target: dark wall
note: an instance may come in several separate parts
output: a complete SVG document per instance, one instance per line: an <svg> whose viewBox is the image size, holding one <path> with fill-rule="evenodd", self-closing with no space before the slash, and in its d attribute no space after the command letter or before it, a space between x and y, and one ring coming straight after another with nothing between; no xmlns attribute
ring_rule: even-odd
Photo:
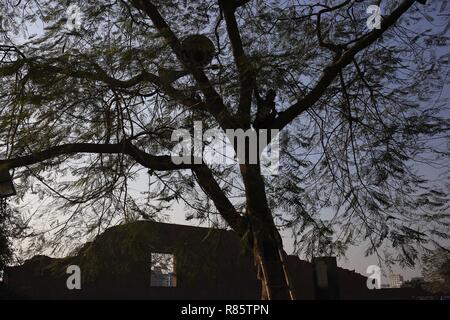
<svg viewBox="0 0 450 320"><path fill-rule="evenodd" d="M74 256L61 259L55 259L44 256L36 256L20 266L6 268L4 276L5 283L0 292L0 298L57 299L259 299L261 290L252 258L235 233L228 231L161 223L142 221L110 228L92 242L87 244ZM335 263L330 264L334 269L331 273L338 291L330 295L318 294L313 264L302 260L295 256L288 256L290 274L297 299L337 298L342 299L408 299L422 294L401 289L381 290L367 290L366 285L366 278L354 272L336 267ZM150 258L152 253L170 253L175 256L177 286L173 288L163 287L151 287L150 282ZM75 264L81 268L82 290L67 290L66 281L69 276L66 272L68 266ZM323 258L330 261L331 257Z"/></svg>
<svg viewBox="0 0 450 320"><path fill-rule="evenodd" d="M40 256L35 257L20 266L8 268L5 273L6 286L22 297L44 299L53 298L70 299L74 298L169 299L259 299L260 289L251 257L242 248L240 241L232 232L152 222L138 222L110 228L81 250L77 256L63 259L56 259ZM175 254L176 264L177 286L173 288L161 287L151 287L150 282L150 258L152 252ZM82 273L82 290L68 290L66 286L66 268L72 264L80 266Z"/></svg>

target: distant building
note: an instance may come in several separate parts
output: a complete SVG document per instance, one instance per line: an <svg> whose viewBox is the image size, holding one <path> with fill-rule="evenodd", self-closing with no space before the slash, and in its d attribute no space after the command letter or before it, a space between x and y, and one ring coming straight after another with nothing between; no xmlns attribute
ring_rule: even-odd
<svg viewBox="0 0 450 320"><path fill-rule="evenodd" d="M398 274L392 274L389 276L390 288L400 288L402 285L404 281L404 279L402 275Z"/></svg>

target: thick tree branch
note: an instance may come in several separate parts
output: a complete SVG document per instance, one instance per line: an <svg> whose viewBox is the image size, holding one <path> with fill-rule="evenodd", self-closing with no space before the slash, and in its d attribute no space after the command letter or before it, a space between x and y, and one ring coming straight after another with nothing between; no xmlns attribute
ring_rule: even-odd
<svg viewBox="0 0 450 320"><path fill-rule="evenodd" d="M318 101L329 86L336 78L340 71L346 66L352 62L355 55L377 41L383 34L387 30L396 23L399 19L417 0L404 0L391 14L383 19L380 29L375 29L359 40L350 48L345 51L341 56L324 70L319 80L313 89L304 97L284 111L279 113L278 117L271 123L270 127L273 128L282 129L291 122L298 116L311 107Z"/></svg>
<svg viewBox="0 0 450 320"><path fill-rule="evenodd" d="M196 176L199 184L205 192L213 201L216 207L222 216L230 226L241 235L244 235L246 230L245 221L238 213L216 181L209 168L203 164L198 165L184 164L174 164L170 156L157 156L151 155L133 146L129 141L117 144L104 144L82 143L68 144L57 146L25 156L18 157L4 160L0 160L0 169L7 170L23 167L39 163L64 155L78 154L82 153L103 154L125 154L130 156L138 163L147 168L157 171L167 171L185 169L192 169Z"/></svg>
<svg viewBox="0 0 450 320"><path fill-rule="evenodd" d="M223 12L227 28L228 35L231 43L234 58L237 69L239 73L240 89L240 94L239 109L238 114L245 127L250 125L250 115L252 96L256 81L254 71L251 64L244 51L241 37L238 25L235 16L235 11L237 7L237 4L230 1L220 0L219 3L220 7Z"/></svg>
<svg viewBox="0 0 450 320"><path fill-rule="evenodd" d="M183 62L182 55L182 48L179 40L159 12L155 5L154 5L148 0L131 0L131 3L137 8L144 11L151 19L155 27L165 39L179 60L183 65L193 76L202 92L205 96L208 111L212 114L219 123L223 129L232 128L236 127L234 120L224 104L222 99L215 89L206 75L200 68L194 67Z"/></svg>
<svg viewBox="0 0 450 320"><path fill-rule="evenodd" d="M73 68L67 68L49 64L39 65L35 65L34 63L30 63L32 72L37 73L44 68L46 73L55 73L67 75L67 76L77 78L103 82L112 88L120 88L125 89L133 87L143 82L147 82L152 84L157 88L182 105L188 108L204 109L205 107L204 103L198 101L187 96L169 84L165 83L157 76L151 73L144 71L137 75L127 80L122 80L114 78L108 75L106 71L101 68L98 64L94 63L93 68L95 72L84 70L77 70Z"/></svg>
<svg viewBox="0 0 450 320"><path fill-rule="evenodd" d="M338 54L342 51L342 47L333 43L324 41L323 36L321 30L321 15L330 12L337 10L345 6L351 2L353 1L351 0L347 0L335 6L326 8L321 10L317 13L316 28L317 37L319 41L320 46L328 49Z"/></svg>
<svg viewBox="0 0 450 320"><path fill-rule="evenodd" d="M177 165L173 163L170 156L157 156L151 155L135 147L129 141L117 144L104 144L82 143L67 144L54 147L25 156L22 156L10 159L0 160L0 168L7 170L31 165L64 155L80 153L107 154L125 154L130 156L137 162L147 168L158 171L167 171L191 168L191 165L183 164Z"/></svg>
<svg viewBox="0 0 450 320"><path fill-rule="evenodd" d="M202 189L214 203L217 209L228 224L235 231L241 236L245 236L245 233L248 229L245 223L245 219L237 212L235 208L217 182L213 175L211 171L206 165L202 164L203 165L195 165L192 169L197 179L197 181Z"/></svg>
<svg viewBox="0 0 450 320"><path fill-rule="evenodd" d="M60 59L54 59L40 63L37 63L36 59L30 59L21 59L10 64L0 67L0 74L3 76L9 76L15 74L25 65L29 65L31 75L40 77L43 74L60 74L75 78L101 82L107 85L111 88L115 88L126 89L131 88L142 83L150 83L162 92L186 108L205 109L205 103L187 96L169 84L165 83L157 76L144 70L139 74L127 80L122 80L111 77L99 65L94 63L92 68L96 72L85 70L78 70L74 68L63 65L69 63Z"/></svg>

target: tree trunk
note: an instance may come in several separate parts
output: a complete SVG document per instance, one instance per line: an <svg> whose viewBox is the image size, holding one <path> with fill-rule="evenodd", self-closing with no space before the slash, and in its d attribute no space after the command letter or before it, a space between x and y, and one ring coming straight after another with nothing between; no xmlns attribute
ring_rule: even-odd
<svg viewBox="0 0 450 320"><path fill-rule="evenodd" d="M258 272L258 278L260 279L262 288L262 299L278 299L289 300L295 298L291 282L289 276L288 267L281 237L277 229L272 215L268 205L263 178L261 174L259 165L241 165L241 171L246 191L247 207L247 216L249 220L249 227L252 235L251 242L254 257Z"/></svg>
<svg viewBox="0 0 450 320"><path fill-rule="evenodd" d="M256 232L254 232L253 239L253 253L258 272L258 277L261 283L261 299L266 300L291 300L295 299L292 284L289 277L288 267L286 261L286 254L276 238L272 236ZM279 236L277 229L275 234Z"/></svg>

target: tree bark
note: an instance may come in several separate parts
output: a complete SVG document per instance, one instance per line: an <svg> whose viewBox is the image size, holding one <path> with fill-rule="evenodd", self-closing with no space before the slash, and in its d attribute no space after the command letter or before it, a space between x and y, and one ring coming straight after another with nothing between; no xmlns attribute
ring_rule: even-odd
<svg viewBox="0 0 450 320"><path fill-rule="evenodd" d="M285 257L287 256L277 238L280 238L278 231L275 227L271 230L261 231L254 231L253 236L253 253L258 272L258 277L261 283L261 299L266 300L291 300L295 299L292 289L289 277L289 272Z"/></svg>
<svg viewBox="0 0 450 320"><path fill-rule="evenodd" d="M287 300L294 299L294 293L292 289L292 283L289 278L289 268L286 262L286 255L284 251L281 237L277 229L272 215L268 205L264 183L259 164L253 165L244 165L241 165L241 171L246 191L247 205L247 216L249 220L249 226L251 234L251 245L253 249L253 254L262 288L262 299L279 300Z"/></svg>

